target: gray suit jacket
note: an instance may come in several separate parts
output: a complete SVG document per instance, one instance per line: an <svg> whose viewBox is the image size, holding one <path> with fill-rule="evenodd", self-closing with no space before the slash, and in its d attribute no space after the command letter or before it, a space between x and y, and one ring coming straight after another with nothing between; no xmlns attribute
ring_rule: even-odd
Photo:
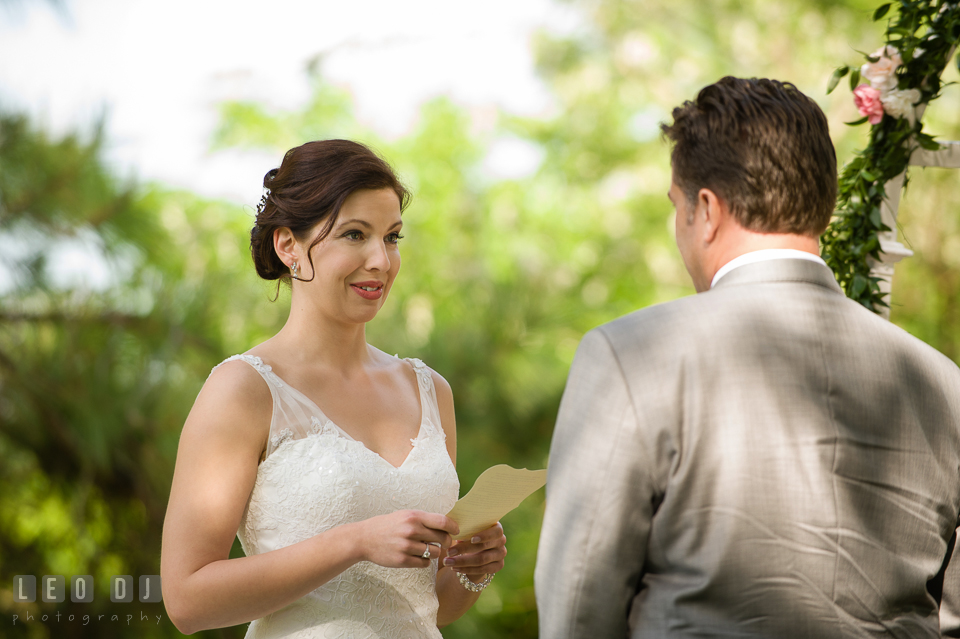
<svg viewBox="0 0 960 639"><path fill-rule="evenodd" d="M940 586L960 514L960 369L942 354L844 297L828 268L806 260L779 260L742 266L730 272L709 292L641 310L588 332L577 351L560 408L550 454L546 508L536 570L536 589L542 639L590 638L766 637L770 638L937 637Z"/></svg>

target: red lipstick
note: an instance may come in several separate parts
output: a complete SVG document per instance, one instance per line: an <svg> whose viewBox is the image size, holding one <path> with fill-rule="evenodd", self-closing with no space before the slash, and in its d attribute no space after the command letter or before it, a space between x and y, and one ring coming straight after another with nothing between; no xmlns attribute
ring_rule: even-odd
<svg viewBox="0 0 960 639"><path fill-rule="evenodd" d="M376 300L382 298L384 284L378 281L365 281L365 282L350 283L351 288L359 295L363 298L369 300Z"/></svg>

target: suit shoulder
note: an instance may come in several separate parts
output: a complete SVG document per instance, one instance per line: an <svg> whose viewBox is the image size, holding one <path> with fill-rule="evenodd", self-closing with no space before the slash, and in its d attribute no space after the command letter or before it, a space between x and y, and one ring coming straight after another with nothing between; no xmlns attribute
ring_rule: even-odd
<svg viewBox="0 0 960 639"><path fill-rule="evenodd" d="M873 333L872 339L876 341L878 348L895 344L905 352L941 367L960 377L960 369L955 362L932 346L903 328L891 322L872 312L853 300L843 297L842 302L849 317L854 318L859 325L858 332L866 330Z"/></svg>
<svg viewBox="0 0 960 639"><path fill-rule="evenodd" d="M906 330L874 314L864 308L863 311L873 316L872 321L879 324L881 330L886 332L894 340L900 342L902 348L916 357L922 358L927 365L936 367L942 374L955 380L960 386L960 368L955 362L932 346Z"/></svg>
<svg viewBox="0 0 960 639"><path fill-rule="evenodd" d="M612 345L616 346L624 342L631 342L640 338L649 339L659 335L665 337L683 327L689 330L691 321L703 315L699 312L706 301L703 295L693 295L643 308L596 327L591 333L596 332L603 335Z"/></svg>

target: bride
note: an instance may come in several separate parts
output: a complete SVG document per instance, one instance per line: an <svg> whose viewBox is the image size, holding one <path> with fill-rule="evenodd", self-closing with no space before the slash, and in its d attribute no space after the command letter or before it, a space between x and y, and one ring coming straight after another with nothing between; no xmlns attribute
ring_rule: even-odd
<svg viewBox="0 0 960 639"><path fill-rule="evenodd" d="M418 360L389 356L365 342L365 326L384 304L400 267L401 212L410 197L388 165L365 146L345 140L310 142L287 152L280 167L264 176L265 194L251 236L251 252L260 277L291 281L291 310L285 326L271 339L216 366L200 392L182 430L163 532L161 562L165 606L174 625L185 634L250 622L246 638L440 638L438 629L463 615L505 561L505 538L499 523L464 542L454 542L458 524L444 516L458 499L453 393L445 380ZM239 537L246 557L229 559L234 534Z"/></svg>

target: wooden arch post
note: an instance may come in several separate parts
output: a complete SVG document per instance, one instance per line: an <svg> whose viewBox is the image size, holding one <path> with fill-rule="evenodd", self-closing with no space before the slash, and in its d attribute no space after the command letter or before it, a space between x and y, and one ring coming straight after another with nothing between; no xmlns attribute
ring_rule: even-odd
<svg viewBox="0 0 960 639"><path fill-rule="evenodd" d="M881 247L881 261L871 260L871 275L880 278L880 290L889 304L892 298L892 282L895 265L904 258L912 256L913 252L897 240L897 216L906 170L897 177L888 181L885 186L886 196L881 207L882 222L892 230L878 234ZM960 141L940 142L941 148L935 151L918 148L911 155L909 166L951 168L960 169ZM889 320L890 306L882 307L881 315ZM917 120L921 118L926 105L921 105L917 110ZM952 59L953 52L947 59Z"/></svg>

